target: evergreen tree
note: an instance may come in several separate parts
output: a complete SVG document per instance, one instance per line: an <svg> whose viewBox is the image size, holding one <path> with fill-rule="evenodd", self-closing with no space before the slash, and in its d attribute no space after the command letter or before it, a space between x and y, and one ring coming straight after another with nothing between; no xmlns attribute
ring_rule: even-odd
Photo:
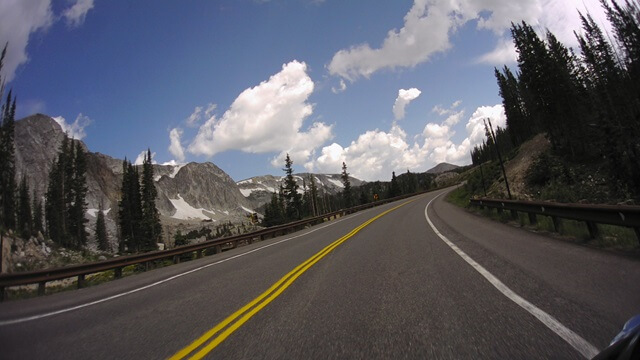
<svg viewBox="0 0 640 360"><path fill-rule="evenodd" d="M301 216L301 210L302 206L301 197L298 191L299 187L293 175L293 167L292 169L293 162L287 153L285 161L285 168L282 170L286 173L283 191L283 199L285 202L285 209L286 221L300 220Z"/></svg>
<svg viewBox="0 0 640 360"><path fill-rule="evenodd" d="M70 183L72 201L69 207L70 213L69 220L70 224L69 228L75 245L79 247L86 245L88 235L85 227L88 220L85 215L87 210L86 197L88 189L86 183L86 155L79 141L74 141L70 144L70 148L74 148L73 155L72 177Z"/></svg>
<svg viewBox="0 0 640 360"><path fill-rule="evenodd" d="M32 235L33 229L33 222L31 210L31 202L29 192L29 188L26 176L23 175L22 180L19 187L19 197L17 223L17 230L20 235L24 238L28 238Z"/></svg>
<svg viewBox="0 0 640 360"><path fill-rule="evenodd" d="M343 162L342 167L341 179L343 186L342 196L345 209L352 207L352 195L350 182L346 164L347 163Z"/></svg>
<svg viewBox="0 0 640 360"><path fill-rule="evenodd" d="M102 204L101 202L97 215L96 226L95 230L96 238L99 250L104 251L109 251L110 249L108 237L106 229L106 223Z"/></svg>
<svg viewBox="0 0 640 360"><path fill-rule="evenodd" d="M311 210L312 216L318 216L320 212L319 213L318 200L318 189L315 181L315 177L313 174L309 174L310 192L311 206Z"/></svg>
<svg viewBox="0 0 640 360"><path fill-rule="evenodd" d="M16 104L15 96L12 99L12 94L10 90L5 101L1 108L0 121L0 223L6 229L16 229L16 201L15 196L17 188L15 178L15 156L14 127ZM3 59L6 52L6 45L2 55Z"/></svg>
<svg viewBox="0 0 640 360"><path fill-rule="evenodd" d="M65 135L61 144L57 159L52 166L49 176L48 188L45 197L45 215L48 235L54 241L64 246L79 248L86 245L87 235L85 225L88 221L85 216L87 208L86 201L87 188L86 183L86 156L80 142L72 140Z"/></svg>
<svg viewBox="0 0 640 360"><path fill-rule="evenodd" d="M34 191L33 196L33 230L35 233L39 232L44 235L43 216L42 202L41 200Z"/></svg>
<svg viewBox="0 0 640 360"><path fill-rule="evenodd" d="M274 192L271 197L271 201L265 205L265 215L263 219L263 226L268 227L282 224L286 222L285 219L284 208L283 210L282 205L281 196L279 196Z"/></svg>
<svg viewBox="0 0 640 360"><path fill-rule="evenodd" d="M142 246L146 251L155 249L157 243L161 241L162 231L160 220L160 215L156 207L156 203L157 191L155 186L151 152L149 148L143 163L142 186L141 185L142 197L141 201L142 205L142 224L144 240Z"/></svg>
<svg viewBox="0 0 640 360"><path fill-rule="evenodd" d="M126 250L133 252L137 252L141 250L143 243L143 228L141 227L142 219L142 208L139 177L139 173L136 167L131 164L126 158L123 162L123 179L121 189L121 197L119 204L118 218L120 235L119 248L120 253Z"/></svg>
<svg viewBox="0 0 640 360"><path fill-rule="evenodd" d="M67 166L69 147L69 139L65 136L62 141L57 158L52 165L49 175L47 191L45 197L45 216L48 236L55 242L64 246L69 246L68 217L66 194L65 189L70 187L70 180L65 176L66 172L64 171Z"/></svg>
<svg viewBox="0 0 640 360"><path fill-rule="evenodd" d="M388 198L392 198L401 195L401 191L395 172L392 172L392 177L390 185L388 191Z"/></svg>
<svg viewBox="0 0 640 360"><path fill-rule="evenodd" d="M359 201L361 206L362 205L369 203L369 199L367 195L366 191L365 191L361 189L360 194Z"/></svg>

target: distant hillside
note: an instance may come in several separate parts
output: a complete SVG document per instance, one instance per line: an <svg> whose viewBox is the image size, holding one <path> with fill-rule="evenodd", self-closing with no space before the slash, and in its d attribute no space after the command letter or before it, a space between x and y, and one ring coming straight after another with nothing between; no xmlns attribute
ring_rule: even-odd
<svg viewBox="0 0 640 360"><path fill-rule="evenodd" d="M459 166L444 162L440 163L434 167L426 171L426 173L433 174L438 174L454 170L458 168L459 168Z"/></svg>

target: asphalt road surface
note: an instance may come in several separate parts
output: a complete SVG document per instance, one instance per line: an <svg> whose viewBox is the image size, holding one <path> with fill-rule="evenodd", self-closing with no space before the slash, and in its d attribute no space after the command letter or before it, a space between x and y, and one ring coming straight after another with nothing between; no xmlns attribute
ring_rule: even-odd
<svg viewBox="0 0 640 360"><path fill-rule="evenodd" d="M558 240L473 215L446 202L439 191L368 210L298 232L200 259L132 276L93 287L30 299L0 303L0 359L152 359L201 357L223 359L341 359L406 358L583 359L606 347L627 319L640 312L640 261Z"/></svg>

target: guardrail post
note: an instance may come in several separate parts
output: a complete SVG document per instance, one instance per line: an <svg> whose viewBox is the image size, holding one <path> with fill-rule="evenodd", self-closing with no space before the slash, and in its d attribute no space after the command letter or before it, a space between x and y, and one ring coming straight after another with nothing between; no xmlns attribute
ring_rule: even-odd
<svg viewBox="0 0 640 360"><path fill-rule="evenodd" d="M77 285L78 289L85 287L85 275L83 274L79 275L78 274L78 278Z"/></svg>
<svg viewBox="0 0 640 360"><path fill-rule="evenodd" d="M117 279L121 278L122 276L122 267L118 267L114 269L114 278Z"/></svg>
<svg viewBox="0 0 640 360"><path fill-rule="evenodd" d="M148 261L146 262L144 262L144 269L145 273L147 271L149 271L150 266L150 262Z"/></svg>
<svg viewBox="0 0 640 360"><path fill-rule="evenodd" d="M557 233L560 233L561 231L561 224L559 219L555 216L551 216L552 221L554 226L554 228Z"/></svg>
<svg viewBox="0 0 640 360"><path fill-rule="evenodd" d="M221 245L215 245L214 249L214 253L217 254L221 253Z"/></svg>
<svg viewBox="0 0 640 360"><path fill-rule="evenodd" d="M528 216L530 225L536 225L537 223L537 218L535 213L528 213Z"/></svg>
<svg viewBox="0 0 640 360"><path fill-rule="evenodd" d="M197 254L196 257L198 258L202 258L203 252L202 250L197 250Z"/></svg>
<svg viewBox="0 0 640 360"><path fill-rule="evenodd" d="M173 263L176 264L180 263L180 256L178 255L174 255L173 258Z"/></svg>
<svg viewBox="0 0 640 360"><path fill-rule="evenodd" d="M0 302L3 302L4 300L5 292L5 288L4 286L0 286Z"/></svg>
<svg viewBox="0 0 640 360"><path fill-rule="evenodd" d="M511 210L510 213L511 211L511 216L513 220L517 220L518 218L518 212L515 210Z"/></svg>
<svg viewBox="0 0 640 360"><path fill-rule="evenodd" d="M594 239L598 237L599 235L599 230L596 223L590 221L586 221L586 224L588 228L590 235L591 238Z"/></svg>
<svg viewBox="0 0 640 360"><path fill-rule="evenodd" d="M634 227L634 230L638 241L640 242L640 227Z"/></svg>
<svg viewBox="0 0 640 360"><path fill-rule="evenodd" d="M46 286L46 282L44 281L38 283L38 296L41 296L45 294Z"/></svg>

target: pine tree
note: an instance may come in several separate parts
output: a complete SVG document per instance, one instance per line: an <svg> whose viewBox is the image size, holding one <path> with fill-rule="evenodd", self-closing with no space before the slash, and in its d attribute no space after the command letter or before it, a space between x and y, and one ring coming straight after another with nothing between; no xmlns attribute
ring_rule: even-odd
<svg viewBox="0 0 640 360"><path fill-rule="evenodd" d="M43 217L42 201L41 200L34 191L33 196L33 204L32 208L33 212L33 229L34 233L41 232L39 233L44 234Z"/></svg>
<svg viewBox="0 0 640 360"><path fill-rule="evenodd" d="M143 238L144 234L141 226L142 220L142 208L139 177L139 173L136 167L125 159L123 162L123 180L121 188L121 199L119 202L119 209L118 214L120 233L119 251L123 253L126 249L131 252L137 252L141 250L143 245Z"/></svg>
<svg viewBox="0 0 640 360"><path fill-rule="evenodd" d="M73 156L73 176L71 180L71 192L72 202L70 206L70 216L69 216L71 235L77 248L86 245L88 235L85 226L88 221L85 216L87 210L86 197L88 189L86 183L86 155L79 141L74 141L71 145L75 150Z"/></svg>
<svg viewBox="0 0 640 360"><path fill-rule="evenodd" d="M99 211L97 213L96 227L95 230L96 238L99 250L104 251L110 251L110 247L107 233L106 229L106 225L102 202L99 207Z"/></svg>
<svg viewBox="0 0 640 360"><path fill-rule="evenodd" d="M157 196L157 191L155 187L154 176L152 161L152 155L149 148L143 163L142 185L141 188L142 196L141 200L142 206L142 224L144 240L142 246L144 250L152 250L156 248L156 243L161 242L162 230L160 219L160 215L156 207L155 201Z"/></svg>
<svg viewBox="0 0 640 360"><path fill-rule="evenodd" d="M33 221L31 209L31 202L29 192L29 188L26 176L23 175L22 180L19 187L18 209L17 224L17 230L20 235L24 238L28 238L32 235L33 231Z"/></svg>
<svg viewBox="0 0 640 360"><path fill-rule="evenodd" d="M341 179L343 186L342 196L345 208L349 208L352 207L352 194L350 181L348 172L347 171L347 167L345 162L343 162L342 167Z"/></svg>
<svg viewBox="0 0 640 360"><path fill-rule="evenodd" d="M392 198L400 195L401 194L401 190L396 176L395 172L392 172L392 177L388 192L388 198Z"/></svg>
<svg viewBox="0 0 640 360"><path fill-rule="evenodd" d="M312 216L319 216L318 197L318 189L315 181L315 177L313 174L309 174L310 192L310 193Z"/></svg>
<svg viewBox="0 0 640 360"><path fill-rule="evenodd" d="M66 168L68 168L67 164L69 155L69 140L67 136L64 136L58 154L57 158L52 165L49 176L47 191L45 197L45 216L48 236L55 242L64 246L71 246L68 228L68 209L67 204L71 201L67 201L68 188L70 187L70 180L67 176Z"/></svg>
<svg viewBox="0 0 640 360"><path fill-rule="evenodd" d="M283 191L285 206L286 221L300 220L302 213L301 209L302 207L301 197L298 191L299 187L293 175L293 167L292 169L293 162L287 153L285 161L285 168L282 170L286 173Z"/></svg>
<svg viewBox="0 0 640 360"><path fill-rule="evenodd" d="M9 90L5 103L1 106L0 123L0 225L7 229L16 229L16 201L15 196L17 188L15 177L15 154L14 131L14 126L16 106L16 99ZM3 59L6 52L6 45L2 55Z"/></svg>

